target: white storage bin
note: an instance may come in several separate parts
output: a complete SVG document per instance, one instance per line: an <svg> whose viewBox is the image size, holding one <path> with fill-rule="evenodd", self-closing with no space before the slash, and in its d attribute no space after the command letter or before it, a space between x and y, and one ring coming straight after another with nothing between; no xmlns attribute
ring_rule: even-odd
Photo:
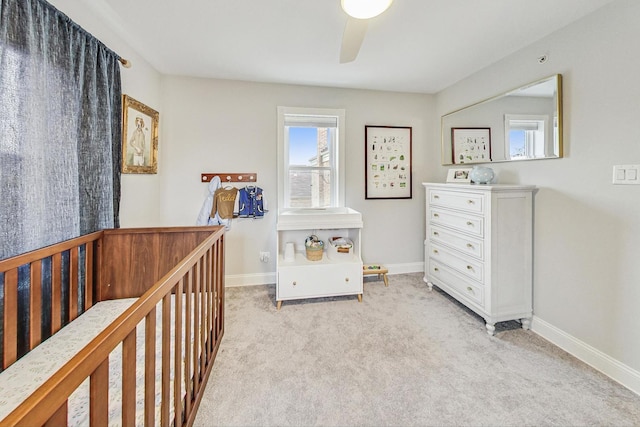
<svg viewBox="0 0 640 427"><path fill-rule="evenodd" d="M329 244L327 248L327 258L334 260L347 260L353 258L353 243L350 239L342 237L331 237L329 240Z"/></svg>

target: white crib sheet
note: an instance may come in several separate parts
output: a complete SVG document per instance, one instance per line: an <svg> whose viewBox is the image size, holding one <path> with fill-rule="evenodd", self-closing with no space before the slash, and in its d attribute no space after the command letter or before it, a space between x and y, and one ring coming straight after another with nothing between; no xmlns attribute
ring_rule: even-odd
<svg viewBox="0 0 640 427"><path fill-rule="evenodd" d="M0 420L6 416L78 352L138 299L135 298L100 302L84 313L0 374ZM121 343L111 353L109 359L109 425L121 426L122 384L121 376L122 354ZM136 425L144 425L144 366L145 328L143 320L137 327L136 340ZM87 378L69 398L68 407L68 418L69 426L85 426L89 424L89 380ZM156 309L156 412L156 424L160 424L161 359L161 329L162 311L160 302ZM175 330L174 332L175 299L172 294L171 305L171 325L170 420L173 416L173 394ZM183 343L182 354L182 385L185 380L184 363L185 350ZM182 321L183 337L185 333L185 300L183 299ZM194 335L193 318L191 318L191 343L199 334L199 330ZM194 296L191 301L194 305L199 298ZM188 375L193 376L193 365ZM185 392L182 386L183 397Z"/></svg>
<svg viewBox="0 0 640 427"><path fill-rule="evenodd" d="M122 344L119 344L110 355L109 364L109 426L121 426L122 386L121 368L122 364ZM136 426L144 426L144 392L145 326L144 321L137 325L136 343ZM69 426L84 426L89 425L89 380L87 379L72 395L69 400ZM161 322L162 318L161 302L156 309L156 333L155 414L155 424L160 425L161 382L162 338ZM173 419L174 409L174 385L175 331L174 327L175 305L175 298L172 294L171 303L170 366L170 404L169 419ZM182 391L182 398L185 394L184 386L185 378L184 364L185 354L184 343L181 351L182 367L181 371ZM182 317L182 336L185 336L186 306L183 298ZM191 318L191 345L198 335L194 335L193 318ZM188 373L193 376L193 365ZM192 304L195 304L196 297L192 296Z"/></svg>
<svg viewBox="0 0 640 427"><path fill-rule="evenodd" d="M121 314L135 302L137 298L130 298L102 302L98 303L50 337L5 370L0 375L0 420L4 418L92 340Z"/></svg>

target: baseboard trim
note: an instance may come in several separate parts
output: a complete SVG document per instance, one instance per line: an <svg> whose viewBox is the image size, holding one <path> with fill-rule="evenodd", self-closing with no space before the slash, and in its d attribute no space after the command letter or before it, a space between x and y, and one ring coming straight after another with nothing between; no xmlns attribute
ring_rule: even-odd
<svg viewBox="0 0 640 427"><path fill-rule="evenodd" d="M243 274L231 275L225 275L225 287L231 287L250 286L272 284L276 283L276 272L270 272L266 273ZM389 264L384 264L385 266L389 270L388 275L423 272L424 270L424 263L420 262L415 263Z"/></svg>
<svg viewBox="0 0 640 427"><path fill-rule="evenodd" d="M630 367L554 326L536 316L533 316L531 330L552 343L561 348L590 366L606 375L640 396L640 373Z"/></svg>
<svg viewBox="0 0 640 427"><path fill-rule="evenodd" d="M424 272L424 262L416 262L412 263L392 264L383 264L389 270L388 275L402 274Z"/></svg>
<svg viewBox="0 0 640 427"><path fill-rule="evenodd" d="M242 274L234 275L225 275L225 287L235 287L246 286L263 285L272 284L276 283L276 272L270 272L268 273Z"/></svg>

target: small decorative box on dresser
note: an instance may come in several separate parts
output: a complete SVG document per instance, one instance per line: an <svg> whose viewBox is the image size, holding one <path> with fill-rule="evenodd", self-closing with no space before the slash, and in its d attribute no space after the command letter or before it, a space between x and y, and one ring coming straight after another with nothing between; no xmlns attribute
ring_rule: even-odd
<svg viewBox="0 0 640 427"><path fill-rule="evenodd" d="M495 323L510 320L520 320L523 328L529 329L532 312L532 264L533 194L536 186L510 185L487 185L423 183L426 193L425 279L430 289L435 285L484 318L489 336L495 333Z"/></svg>

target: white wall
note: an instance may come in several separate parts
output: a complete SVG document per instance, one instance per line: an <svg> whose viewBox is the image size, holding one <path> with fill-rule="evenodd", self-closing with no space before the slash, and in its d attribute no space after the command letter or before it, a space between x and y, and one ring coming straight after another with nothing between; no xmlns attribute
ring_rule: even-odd
<svg viewBox="0 0 640 427"><path fill-rule="evenodd" d="M500 92L560 72L564 79L564 137L565 159L493 164L500 183L536 184L540 189L535 197L534 312L543 333L554 334L584 350L603 353L602 358L612 358L635 371L629 373L636 391L640 390L640 246L640 186L612 186L612 166L616 164L640 164L640 133L638 129L640 113L640 3L636 0L618 0L592 15L522 50L437 94L437 116ZM546 53L550 56L546 63L538 64L536 58ZM446 167L439 167L438 178L442 181L446 175Z"/></svg>
<svg viewBox="0 0 640 427"><path fill-rule="evenodd" d="M288 106L346 108L347 205L361 211L365 224L362 253L365 261L395 265L395 272L420 270L423 257L424 213L424 196L420 185L428 176L426 165L429 156L440 155L434 149L433 96L382 92L254 83L162 76L147 63L126 40L132 39L120 26L116 16L96 2L80 2L72 0L51 0L52 4L134 65L129 69L122 69L123 92L159 111L158 175L123 174L120 218L122 227L193 225L208 191L200 179L201 172L257 172L259 180L257 184L265 190L271 211L262 220L236 219L227 236L228 246L226 272L232 284L273 283L275 278L277 176L276 163L276 106ZM364 128L365 124L413 126L413 198L409 200L364 200ZM259 263L259 251L271 251L271 263Z"/></svg>
<svg viewBox="0 0 640 427"><path fill-rule="evenodd" d="M367 262L401 264L401 268L422 269L424 216L424 196L420 184L426 178L427 146L435 142L427 138L434 134L432 96L383 92L175 77L165 76L162 87L164 114L162 155L159 160L167 172L162 178L161 213L165 225L190 225L194 223L207 194L207 184L200 182L200 173L255 172L258 177L257 185L264 189L270 210L263 219L235 219L227 236L227 274L233 283L274 283L275 277L277 194L277 106L336 108L346 108L346 205L362 212L365 225L362 235L363 244L362 255ZM364 200L364 128L366 124L408 126L413 127L413 198L409 200ZM259 262L259 251L271 251L271 262L264 264Z"/></svg>
<svg viewBox="0 0 640 427"><path fill-rule="evenodd" d="M592 363L615 377L616 365L637 392L640 388L640 244L640 186L612 186L612 165L640 163L640 133L637 128L640 115L640 25L640 1L618 0L601 10L441 92L434 101L432 96L162 77L139 57L126 42L105 27L109 17L93 9L92 2L55 0L51 2L125 58L132 59L133 67L122 72L124 92L160 111L159 175L123 175L122 226L193 224L206 194L206 185L199 182L200 172L258 172L259 184L276 200L277 177L275 168L276 114L277 105L347 108L347 137L348 141L347 204L363 212L365 227L363 234L365 260L408 266L422 261L424 230L424 197L419 184L425 180L445 181L447 167L440 166L439 116L495 94L556 73L564 75L565 159L494 164L499 182L535 184L540 188L535 201L534 328L586 359L593 355ZM364 201L364 124L413 126L413 199L397 201ZM259 250L275 251L275 205L265 219L235 221L229 235L227 272L239 280L260 282L272 276L275 265L258 263ZM549 54L547 63L537 64L537 56Z"/></svg>

